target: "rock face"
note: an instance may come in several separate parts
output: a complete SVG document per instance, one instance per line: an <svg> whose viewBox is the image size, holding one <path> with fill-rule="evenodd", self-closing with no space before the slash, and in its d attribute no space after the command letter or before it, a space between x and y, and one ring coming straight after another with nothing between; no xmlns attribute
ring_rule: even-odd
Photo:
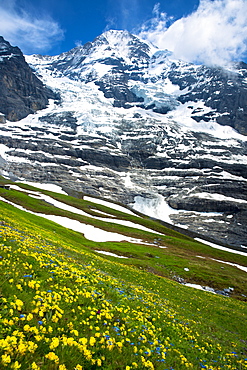
<svg viewBox="0 0 247 370"><path fill-rule="evenodd" d="M13 47L0 36L0 112L4 114L7 119L11 121L17 121L38 110L45 108L48 104L48 98L55 98L54 93L44 86L44 84L36 77L27 63L21 51L18 47Z"/></svg>
<svg viewBox="0 0 247 370"><path fill-rule="evenodd" d="M0 139L0 168L5 176L37 182L50 182L58 184L71 194L80 196L84 193L120 201L152 217L158 218L210 237L218 242L245 250L247 237L247 136L246 102L247 96L247 71L244 63L233 66L227 70L198 66L173 59L168 51L159 50L125 31L108 31L91 42L55 57L43 56L30 56L25 58L43 83L61 97L59 101L50 103L47 108L15 124L7 122L1 124Z"/></svg>
<svg viewBox="0 0 247 370"><path fill-rule="evenodd" d="M221 68L208 68L204 66L200 66L195 72L183 74L183 72L179 71L175 68L169 72L168 76L173 83L177 84L182 88L188 88L188 92L180 96L179 100L183 103L191 101L203 100L206 106L212 108L213 111L205 114L197 110L192 111L193 118L197 121L204 120L205 122L209 122L211 118L215 116L217 122L223 125L228 125L234 128L242 134L247 135L247 85L246 81L247 75L247 64L243 63L235 64L235 70L227 71Z"/></svg>

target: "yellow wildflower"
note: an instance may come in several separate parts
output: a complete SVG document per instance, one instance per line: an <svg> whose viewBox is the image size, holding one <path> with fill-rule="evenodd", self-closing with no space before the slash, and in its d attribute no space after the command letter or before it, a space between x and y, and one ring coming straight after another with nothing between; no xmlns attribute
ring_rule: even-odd
<svg viewBox="0 0 247 370"><path fill-rule="evenodd" d="M74 369L75 370L83 370L82 366L78 364Z"/></svg>
<svg viewBox="0 0 247 370"><path fill-rule="evenodd" d="M34 353L38 346L34 342L30 341L28 341L28 351L32 353Z"/></svg>
<svg viewBox="0 0 247 370"><path fill-rule="evenodd" d="M34 370L40 370L40 368L34 361L31 366L31 369Z"/></svg>
<svg viewBox="0 0 247 370"><path fill-rule="evenodd" d="M2 355L2 362L4 366L7 366L10 362L11 364L11 360L10 356L5 354L6 355Z"/></svg>
<svg viewBox="0 0 247 370"><path fill-rule="evenodd" d="M29 321L33 319L33 315L34 314L30 313L28 314L26 319L28 320L26 321Z"/></svg>
<svg viewBox="0 0 247 370"><path fill-rule="evenodd" d="M79 341L82 345L86 345L87 343L87 338L80 338Z"/></svg>
<svg viewBox="0 0 247 370"><path fill-rule="evenodd" d="M89 343L91 346L95 346L94 345L96 341L97 340L93 337L90 337Z"/></svg>
<svg viewBox="0 0 247 370"><path fill-rule="evenodd" d="M18 370L17 369L21 368L21 363L20 365L18 361L14 361L16 362L10 367L14 370Z"/></svg>
<svg viewBox="0 0 247 370"><path fill-rule="evenodd" d="M22 307L24 304L20 299L16 299L15 304L18 311L21 311Z"/></svg>
<svg viewBox="0 0 247 370"><path fill-rule="evenodd" d="M54 348L58 347L59 343L59 339L55 337L55 338L52 339L52 343L51 343L49 348L52 349L56 349Z"/></svg>
<svg viewBox="0 0 247 370"><path fill-rule="evenodd" d="M27 323L23 328L23 330L28 332L30 329L30 327Z"/></svg>
<svg viewBox="0 0 247 370"><path fill-rule="evenodd" d="M102 363L101 359L97 359L97 366L101 366L102 364Z"/></svg>
<svg viewBox="0 0 247 370"><path fill-rule="evenodd" d="M24 355L26 352L26 345L22 342L20 342L18 346L18 347L17 351L22 355Z"/></svg>
<svg viewBox="0 0 247 370"><path fill-rule="evenodd" d="M38 342L42 340L44 336L39 335L35 335L35 340Z"/></svg>
<svg viewBox="0 0 247 370"><path fill-rule="evenodd" d="M46 355L45 356L46 358L50 360L56 362L54 363L59 363L59 358L54 352L50 352Z"/></svg>

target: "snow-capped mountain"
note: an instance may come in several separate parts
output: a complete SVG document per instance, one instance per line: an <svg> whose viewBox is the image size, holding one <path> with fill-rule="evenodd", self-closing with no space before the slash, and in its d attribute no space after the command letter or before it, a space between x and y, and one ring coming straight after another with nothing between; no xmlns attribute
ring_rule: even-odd
<svg viewBox="0 0 247 370"><path fill-rule="evenodd" d="M158 49L126 31L110 31L104 33L93 41L57 56L26 56L27 63L48 91L52 90L53 94L46 108L29 115L17 122L6 121L1 127L0 142L0 165L4 175L31 181L52 182L60 185L71 194L78 196L81 192L117 200L149 215L209 236L231 246L246 247L247 195L247 136L247 65L243 63L233 65L225 69L195 65L174 59L170 51ZM12 58L0 59L0 77L2 72L1 63L8 63ZM0 51L3 43L0 39Z"/></svg>

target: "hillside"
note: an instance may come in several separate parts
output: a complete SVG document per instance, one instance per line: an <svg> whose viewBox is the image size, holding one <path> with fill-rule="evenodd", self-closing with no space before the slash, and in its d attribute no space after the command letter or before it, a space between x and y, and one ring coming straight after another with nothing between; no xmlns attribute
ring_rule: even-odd
<svg viewBox="0 0 247 370"><path fill-rule="evenodd" d="M23 183L13 183L2 178L0 191L1 219L0 227L1 247L0 262L1 266L0 345L2 369L43 369L76 370L101 368L106 370L155 369L243 369L247 367L246 333L247 257L243 252L223 250L206 245L190 237L179 233L146 216L131 211L121 205L86 196L78 199L62 194L58 187L54 188L57 192L34 187ZM184 285L192 283L209 288L204 292Z"/></svg>

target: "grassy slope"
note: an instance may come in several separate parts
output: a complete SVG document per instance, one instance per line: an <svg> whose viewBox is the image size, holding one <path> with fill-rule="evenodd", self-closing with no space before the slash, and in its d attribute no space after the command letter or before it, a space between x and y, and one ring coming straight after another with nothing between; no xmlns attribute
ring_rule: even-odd
<svg viewBox="0 0 247 370"><path fill-rule="evenodd" d="M244 299L247 294L247 277L246 273L232 266L214 261L211 258L247 266L247 257L215 249L197 242L191 238L180 234L148 218L143 218L123 213L98 204L94 204L90 202L47 191L42 192L53 197L57 200L61 201L89 213L87 217L59 209L43 201L29 197L27 193L23 193L13 190L0 189L0 195L13 202L23 206L31 211L62 216L77 220L81 222L93 225L111 232L121 233L131 237L140 239L153 244L152 246L136 245L129 243L108 243L97 243L90 241L86 241L87 248L104 250L130 257L121 262L130 265L134 265L146 270L162 276L175 279L182 278L189 282L207 285L213 288L222 289L230 287L234 288L234 296L240 299ZM164 233L164 236L158 234L156 235L140 230L131 228L113 223L101 221L90 217L91 214L97 215L97 209L115 217L116 218L129 221L143 225L160 233ZM25 185L18 184L24 188L34 191L35 188ZM184 268L189 268L189 271L185 271ZM114 260L114 256L109 258ZM158 242L159 246L154 244Z"/></svg>
<svg viewBox="0 0 247 370"><path fill-rule="evenodd" d="M0 348L3 368L14 368L31 369L37 366L43 369L73 369L79 364L85 369L95 369L99 367L106 369L168 369L201 368L222 369L245 369L246 343L246 303L181 286L175 282L148 272L155 272L168 277L175 274L198 281L221 287L234 286L239 295L243 293L247 274L231 266L221 265L207 258L212 257L247 265L246 259L241 256L216 250L195 242L189 238L170 231L148 219L140 220L148 227L165 232L165 236L158 235L160 244L168 249L124 243L96 243L85 239L82 235L44 219L19 210L1 201L1 271L1 292L2 338L13 338L0 341ZM59 214L60 210L18 192L1 189L1 195L37 211ZM105 212L110 212L119 218L137 221L135 217L86 202L54 194L56 198L82 209L90 206ZM121 232L150 241L158 237L146 232L101 223L105 229ZM120 262L115 257L103 258L93 253L91 249L103 249L134 256ZM206 260L198 259L197 254L205 256ZM189 267L189 272L184 272L184 266ZM124 264L132 265L127 268Z"/></svg>

